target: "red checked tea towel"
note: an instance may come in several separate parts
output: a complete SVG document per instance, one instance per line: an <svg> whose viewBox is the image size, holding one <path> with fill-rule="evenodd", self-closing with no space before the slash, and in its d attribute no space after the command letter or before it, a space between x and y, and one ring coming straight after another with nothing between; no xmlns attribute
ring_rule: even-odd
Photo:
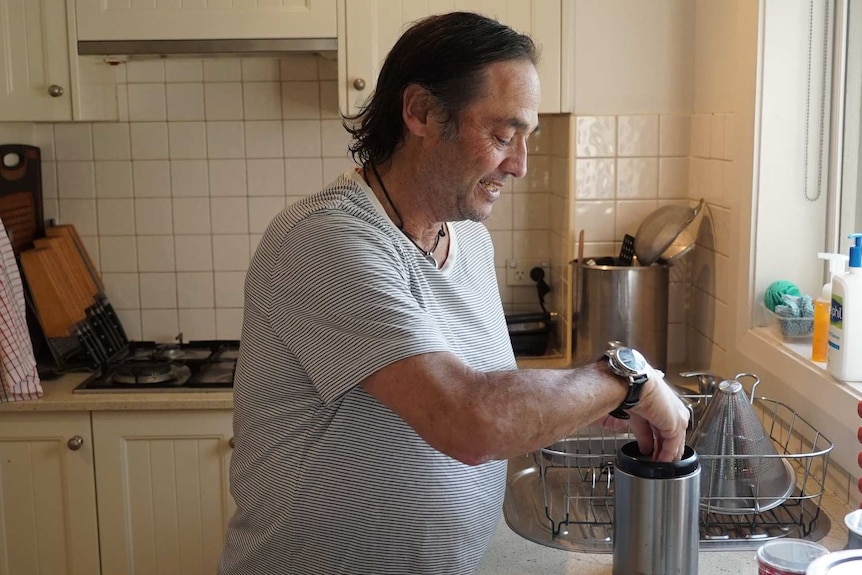
<svg viewBox="0 0 862 575"><path fill-rule="evenodd" d="M19 270L5 227L0 219L0 402L17 401L39 398L43 395L27 325L23 288Z"/></svg>

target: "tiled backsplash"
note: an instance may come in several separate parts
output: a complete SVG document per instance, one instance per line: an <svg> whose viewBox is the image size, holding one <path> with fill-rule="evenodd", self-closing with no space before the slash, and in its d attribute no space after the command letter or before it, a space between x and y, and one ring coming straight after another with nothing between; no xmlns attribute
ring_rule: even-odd
<svg viewBox="0 0 862 575"><path fill-rule="evenodd" d="M337 111L336 62L323 58L303 56L280 59L241 59L237 58L133 61L117 67L121 123L40 124L33 127L33 142L42 149L46 217L75 224L100 268L109 295L131 337L170 341L181 331L187 339L240 337L245 272L260 236L273 216L295 199L312 192L353 164L347 153L348 138ZM5 142L21 127L2 126L0 135Z"/></svg>
<svg viewBox="0 0 862 575"><path fill-rule="evenodd" d="M270 219L289 203L319 187L354 164L347 154L348 137L337 111L336 62L323 57L295 56L281 59L175 59L134 61L117 66L120 123L0 124L0 141L31 143L42 147L45 215L77 227L101 271L109 294L132 338L171 340L181 331L186 339L240 336L244 276L252 253ZM551 309L563 313L569 288L567 262L574 256L577 231L586 230L586 255L616 255L625 232L634 235L643 217L663 203L689 201L691 121L688 115L557 116L540 117L542 130L531 139L528 176L513 182L497 203L487 225L493 235L503 303L510 312L539 309L535 289L505 286L506 259L550 259L556 264L549 282L556 292L548 297ZM680 272L672 273L669 347L671 364L684 356L685 293Z"/></svg>
<svg viewBox="0 0 862 575"><path fill-rule="evenodd" d="M587 257L618 255L625 234L635 236L640 223L659 206L670 203L689 204L690 115L621 115L617 116L580 116L575 118L574 231L584 230L584 252ZM683 257L683 264L671 267L669 294L668 364L684 362L686 350L686 265Z"/></svg>

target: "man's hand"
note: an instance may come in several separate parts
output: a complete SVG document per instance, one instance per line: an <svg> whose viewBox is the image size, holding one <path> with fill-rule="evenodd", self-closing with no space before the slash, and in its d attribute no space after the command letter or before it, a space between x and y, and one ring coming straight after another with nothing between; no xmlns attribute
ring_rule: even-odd
<svg viewBox="0 0 862 575"><path fill-rule="evenodd" d="M649 381L645 385L640 400L637 405L627 411L631 415L629 425L637 440L640 452L645 455L652 454L653 461L668 461L679 460L682 456L685 445L685 435L691 413L675 392L667 385L660 372L650 367Z"/></svg>

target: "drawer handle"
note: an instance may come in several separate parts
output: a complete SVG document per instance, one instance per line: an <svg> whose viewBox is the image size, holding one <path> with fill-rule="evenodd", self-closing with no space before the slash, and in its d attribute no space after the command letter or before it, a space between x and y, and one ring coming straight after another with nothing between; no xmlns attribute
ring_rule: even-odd
<svg viewBox="0 0 862 575"><path fill-rule="evenodd" d="M67 445L69 450L76 451L80 449L83 445L84 440L81 436L77 435L68 440Z"/></svg>
<svg viewBox="0 0 862 575"><path fill-rule="evenodd" d="M353 85L355 89L360 91L365 89L366 85L366 81L362 78L358 78L354 80Z"/></svg>
<svg viewBox="0 0 862 575"><path fill-rule="evenodd" d="M54 98L62 96L64 93L63 87L58 85L53 84L49 86L48 91L49 95Z"/></svg>

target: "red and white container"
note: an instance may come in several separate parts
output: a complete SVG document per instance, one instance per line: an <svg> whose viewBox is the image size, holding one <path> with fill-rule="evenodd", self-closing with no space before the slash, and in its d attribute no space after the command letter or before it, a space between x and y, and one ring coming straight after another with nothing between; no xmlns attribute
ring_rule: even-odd
<svg viewBox="0 0 862 575"><path fill-rule="evenodd" d="M787 538L769 541L761 546L757 551L758 575L806 575L808 567L818 558L829 553L827 548L817 543L800 539Z"/></svg>

